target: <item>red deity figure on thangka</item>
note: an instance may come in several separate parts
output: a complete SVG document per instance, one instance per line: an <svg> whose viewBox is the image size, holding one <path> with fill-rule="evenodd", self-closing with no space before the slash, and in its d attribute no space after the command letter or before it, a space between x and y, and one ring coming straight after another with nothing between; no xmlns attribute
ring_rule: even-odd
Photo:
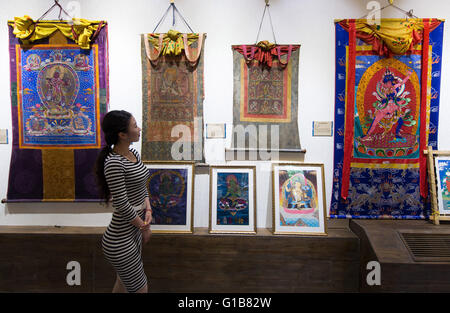
<svg viewBox="0 0 450 313"><path fill-rule="evenodd" d="M361 79L358 89L357 101L358 115L361 128L355 134L355 148L359 157L399 157L412 155L419 147L418 127L419 107L419 91L417 74L403 63L396 61L402 64L401 70L392 66L382 66L377 62L368 69Z"/></svg>

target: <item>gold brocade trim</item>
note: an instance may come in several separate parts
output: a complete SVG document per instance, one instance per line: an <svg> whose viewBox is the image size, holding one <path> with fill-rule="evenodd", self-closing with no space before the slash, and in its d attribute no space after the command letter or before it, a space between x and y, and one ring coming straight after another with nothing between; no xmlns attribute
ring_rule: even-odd
<svg viewBox="0 0 450 313"><path fill-rule="evenodd" d="M65 149L46 149L42 151L43 186L43 201L51 199L75 199L75 186L74 151Z"/></svg>
<svg viewBox="0 0 450 313"><path fill-rule="evenodd" d="M419 168L420 164L416 163L412 163L410 164L406 163L404 164L384 163L351 163L351 168L369 168L376 169L374 168L385 169L412 169Z"/></svg>

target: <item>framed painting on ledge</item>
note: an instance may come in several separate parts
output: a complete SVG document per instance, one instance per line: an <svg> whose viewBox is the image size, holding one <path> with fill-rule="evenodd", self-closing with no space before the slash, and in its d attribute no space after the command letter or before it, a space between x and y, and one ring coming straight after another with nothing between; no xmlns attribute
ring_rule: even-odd
<svg viewBox="0 0 450 313"><path fill-rule="evenodd" d="M438 194L439 214L446 215L450 214L450 156L440 156L435 158L435 163L438 187Z"/></svg>
<svg viewBox="0 0 450 313"><path fill-rule="evenodd" d="M194 163L176 162L143 162L149 170L150 175L147 181L147 186L149 198L153 213L151 227L153 233L193 233L193 213L194 191Z"/></svg>
<svg viewBox="0 0 450 313"><path fill-rule="evenodd" d="M210 218L209 233L239 233L256 234L257 227L256 224L256 166L210 166Z"/></svg>
<svg viewBox="0 0 450 313"><path fill-rule="evenodd" d="M272 166L272 179L273 222L273 234L280 234L327 235L326 222L326 208L324 174L324 164L298 163L274 163Z"/></svg>

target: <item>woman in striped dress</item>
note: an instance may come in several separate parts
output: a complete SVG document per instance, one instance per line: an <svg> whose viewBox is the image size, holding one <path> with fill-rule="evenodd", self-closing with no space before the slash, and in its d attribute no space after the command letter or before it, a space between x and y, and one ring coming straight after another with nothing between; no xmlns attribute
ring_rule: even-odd
<svg viewBox="0 0 450 313"><path fill-rule="evenodd" d="M129 112L116 110L106 113L101 126L104 133L107 146L102 149L97 160L96 172L99 185L103 196L107 204L111 195L114 212L110 223L102 238L102 247L105 258L111 263L117 274L113 292L137 292L144 293L148 291L147 284L147 278L143 268L142 251L142 242L147 243L151 235L150 224L152 217L152 213L146 186L146 182L149 176L149 171L142 162L137 151L130 147L130 143L139 141L141 129L137 126L135 118Z"/></svg>

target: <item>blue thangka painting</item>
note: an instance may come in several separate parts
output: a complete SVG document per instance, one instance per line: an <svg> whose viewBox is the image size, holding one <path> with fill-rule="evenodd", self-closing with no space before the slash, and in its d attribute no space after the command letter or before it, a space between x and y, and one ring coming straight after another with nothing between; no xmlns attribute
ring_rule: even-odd
<svg viewBox="0 0 450 313"><path fill-rule="evenodd" d="M94 147L100 145L99 118L99 105L97 51L97 46L84 52L77 46L62 46L36 45L29 49L18 50L19 55L18 69L20 80L18 87L22 92L18 102L19 116L20 146L26 148L51 146L52 147Z"/></svg>
<svg viewBox="0 0 450 313"><path fill-rule="evenodd" d="M430 214L426 180L426 160L422 151L429 146L437 150L442 53L443 21L434 19L423 21L419 19L405 23L404 19L382 21L379 30L386 31L383 27L384 23L391 23L400 29L412 24L429 26L427 39L425 35L418 44L411 45L409 51L402 53L386 53L376 48L377 43L371 41L355 28L360 20L340 20L335 23L336 35L336 47L334 161L330 218L399 219L426 219ZM423 90L427 92L425 98Z"/></svg>
<svg viewBox="0 0 450 313"><path fill-rule="evenodd" d="M216 206L217 214L217 225L249 225L249 177L248 173L217 173L217 208Z"/></svg>

